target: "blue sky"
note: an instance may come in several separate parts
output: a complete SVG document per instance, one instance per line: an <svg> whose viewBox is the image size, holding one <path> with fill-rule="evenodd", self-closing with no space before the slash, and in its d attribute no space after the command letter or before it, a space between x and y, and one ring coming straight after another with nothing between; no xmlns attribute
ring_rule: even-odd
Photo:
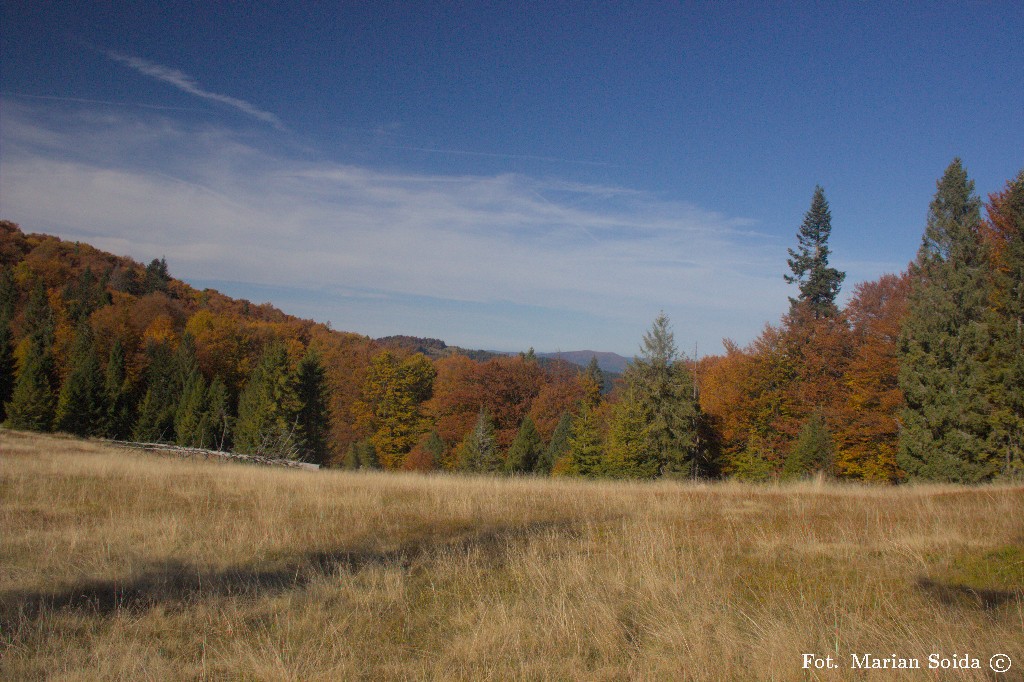
<svg viewBox="0 0 1024 682"><path fill-rule="evenodd" d="M1001 188L1024 164L1024 3L958 3L260 3L254 8L218 3L42 3L4 1L0 6L0 213L26 229L81 240L144 261L166 255L173 275L369 336L405 333L475 348L552 351L587 348L631 355L660 309L671 318L680 347L719 353L723 336L745 344L787 308L786 257L816 184L822 185L831 204L833 265L847 271L846 297L856 283L902 269L917 249L936 180L954 156L961 156L982 197Z"/></svg>

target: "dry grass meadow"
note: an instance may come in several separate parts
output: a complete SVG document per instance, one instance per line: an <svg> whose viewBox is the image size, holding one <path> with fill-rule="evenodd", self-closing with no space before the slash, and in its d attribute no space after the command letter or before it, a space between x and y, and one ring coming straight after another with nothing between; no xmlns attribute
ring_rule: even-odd
<svg viewBox="0 0 1024 682"><path fill-rule="evenodd" d="M0 431L0 679L464 680L771 680L1024 679L1024 487L862 487L806 484L762 488L735 484L626 483L300 471L195 461L107 448L101 443ZM983 669L902 672L850 670L850 653L919 658L924 666L932 653L976 656ZM840 667L829 672L802 669L802 653L832 655ZM997 677L988 668L995 653L1011 655L1015 668Z"/></svg>

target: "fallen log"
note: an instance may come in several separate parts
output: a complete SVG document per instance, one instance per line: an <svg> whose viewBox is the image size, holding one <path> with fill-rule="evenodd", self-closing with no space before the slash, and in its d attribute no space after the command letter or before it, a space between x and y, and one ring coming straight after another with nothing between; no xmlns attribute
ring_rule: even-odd
<svg viewBox="0 0 1024 682"><path fill-rule="evenodd" d="M149 451L170 454L176 454L182 457L201 457L205 459L215 458L267 466L278 466L311 470L319 470L320 466L316 464L287 459L266 457L266 456L196 448L163 443L149 443L114 440L103 441L117 447Z"/></svg>

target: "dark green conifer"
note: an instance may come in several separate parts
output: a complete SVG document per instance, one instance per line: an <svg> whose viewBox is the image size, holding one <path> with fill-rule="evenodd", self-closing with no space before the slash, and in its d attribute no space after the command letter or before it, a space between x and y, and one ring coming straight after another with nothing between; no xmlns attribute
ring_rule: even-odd
<svg viewBox="0 0 1024 682"><path fill-rule="evenodd" d="M247 453L289 458L297 458L300 454L300 445L297 437L299 402L296 392L295 377L291 369L285 346L280 343L273 343L266 348L260 361L239 397L238 417L235 427L235 445L238 450Z"/></svg>
<svg viewBox="0 0 1024 682"><path fill-rule="evenodd" d="M604 471L604 448L596 413L589 405L584 404L580 414L573 420L571 434L568 440L569 450L569 461L565 473L589 477L596 477L602 475Z"/></svg>
<svg viewBox="0 0 1024 682"><path fill-rule="evenodd" d="M438 468L443 460L446 448L444 441L441 438L437 431L431 430L425 438L422 445L422 449L428 459L424 463L423 469L429 471Z"/></svg>
<svg viewBox="0 0 1024 682"><path fill-rule="evenodd" d="M677 350L667 316L662 313L656 319L651 328L644 336L641 355L633 360L624 374L626 385L637 404L637 408L647 419L645 430L650 445L645 450L651 459L650 467L660 475L684 476L688 474L696 451L697 416L699 411L692 377L684 359ZM645 471L648 465L640 465Z"/></svg>
<svg viewBox="0 0 1024 682"><path fill-rule="evenodd" d="M989 420L992 427L990 439L995 455L1001 459L1000 476L1007 478L1024 478L1024 170L1002 192L992 195L989 207L989 217L994 253L993 294L986 318L988 328L991 332L991 351L986 361L986 377L987 395L992 406Z"/></svg>
<svg viewBox="0 0 1024 682"><path fill-rule="evenodd" d="M132 435L133 440L140 442L174 442L174 417L180 390L177 378L175 355L166 341L150 344L147 350L149 364L145 374L145 388Z"/></svg>
<svg viewBox="0 0 1024 682"><path fill-rule="evenodd" d="M110 303L110 297L106 290L103 282L93 274L91 268L87 266L83 272L73 281L69 282L64 288L63 295L68 316L71 320L77 323L86 319L96 310Z"/></svg>
<svg viewBox="0 0 1024 682"><path fill-rule="evenodd" d="M983 361L988 353L989 337L983 321L989 296L988 255L979 236L981 203L959 159L953 161L937 184L937 191L930 207L922 243L911 269L913 284L900 342L900 386L906 398L897 462L912 478L967 483L990 479L999 471L999 458L990 440L991 426L988 417L992 407L986 396Z"/></svg>
<svg viewBox="0 0 1024 682"><path fill-rule="evenodd" d="M802 428L783 466L783 477L790 479L801 478L816 473L832 474L834 445L832 437L825 424L824 420L819 412L815 412Z"/></svg>
<svg viewBox="0 0 1024 682"><path fill-rule="evenodd" d="M230 448L232 444L232 421L229 392L225 383L219 376L215 376L211 382L207 394L207 413L210 430L210 436L209 447L219 450L225 450Z"/></svg>
<svg viewBox="0 0 1024 682"><path fill-rule="evenodd" d="M132 390L127 377L125 352L120 340L116 338L111 347L105 372L104 387L108 408L106 435L110 438L121 440L129 439L135 419Z"/></svg>
<svg viewBox="0 0 1024 682"><path fill-rule="evenodd" d="M82 436L101 436L106 433L108 425L109 404L105 390L103 371L96 353L92 330L84 320L78 324L71 360L70 370L61 388L56 408L55 426L57 430Z"/></svg>
<svg viewBox="0 0 1024 682"><path fill-rule="evenodd" d="M56 401L51 381L53 370L53 362L48 350L34 340L29 346L16 380L11 399L5 406L8 426L12 428L39 431L48 431L52 428Z"/></svg>
<svg viewBox="0 0 1024 682"><path fill-rule="evenodd" d="M352 470L363 469L379 469L380 465L373 444L367 440L363 440L351 444L346 452L343 462L343 468Z"/></svg>
<svg viewBox="0 0 1024 682"><path fill-rule="evenodd" d="M0 321L5 321L9 324L13 320L16 310L19 294L13 275L13 267L0 266Z"/></svg>
<svg viewBox="0 0 1024 682"><path fill-rule="evenodd" d="M831 216L829 206L821 187L816 185L811 205L798 232L798 249L789 249L788 263L793 275L783 275L786 282L799 284L800 293L796 299L790 298L791 306L804 305L809 307L815 319L834 316L838 311L835 301L846 274L828 266L830 251L828 244L831 230Z"/></svg>
<svg viewBox="0 0 1024 682"><path fill-rule="evenodd" d="M731 459L731 476L737 480L745 482L765 482L771 479L773 467L770 460L769 449L762 439L751 433L745 448Z"/></svg>
<svg viewBox="0 0 1024 682"><path fill-rule="evenodd" d="M7 318L0 316L0 424L6 419L5 404L11 400L16 379L17 371L16 363L13 352L13 338L9 326Z"/></svg>
<svg viewBox="0 0 1024 682"><path fill-rule="evenodd" d="M160 291L166 291L170 282L171 278L165 258L161 258L152 260L146 267L143 285L143 293L150 293Z"/></svg>
<svg viewBox="0 0 1024 682"><path fill-rule="evenodd" d="M212 445L212 431L207 402L207 388L205 380L201 372L196 369L185 382L181 396L176 405L174 422L175 426L175 436L177 444L188 447L207 448Z"/></svg>
<svg viewBox="0 0 1024 682"><path fill-rule="evenodd" d="M298 435L307 461L323 465L328 459L329 412L328 407L329 396L325 369L318 353L314 348L310 348L298 366L297 375L297 394L299 405L298 418Z"/></svg>
<svg viewBox="0 0 1024 682"><path fill-rule="evenodd" d="M536 465L535 470L538 474L549 475L555 463L567 455L569 451L569 440L572 430L572 415L566 411L561 417L547 446L544 450Z"/></svg>
<svg viewBox="0 0 1024 682"><path fill-rule="evenodd" d="M533 472L544 450L543 442L534 422L527 414L523 420L516 437L508 451L505 462L505 470L509 473L528 473Z"/></svg>
<svg viewBox="0 0 1024 682"><path fill-rule="evenodd" d="M586 395L586 400L590 403L591 407L595 407L600 403L601 397L605 391L606 387L605 376L599 365L596 356L592 356L587 366L583 372L582 382Z"/></svg>
<svg viewBox="0 0 1024 682"><path fill-rule="evenodd" d="M614 406L612 417L610 421L606 455L604 463L604 473L610 477L619 478L648 479L655 477L659 472L659 461L655 442L651 435L649 428L654 419L632 388L627 387L626 392Z"/></svg>
<svg viewBox="0 0 1024 682"><path fill-rule="evenodd" d="M26 334L29 339L28 349L19 369L10 400L5 407L7 423L11 428L41 431L49 431L53 425L56 402L54 374L55 370L51 351L54 333L54 317L43 282L39 281L34 288L26 306L25 321Z"/></svg>

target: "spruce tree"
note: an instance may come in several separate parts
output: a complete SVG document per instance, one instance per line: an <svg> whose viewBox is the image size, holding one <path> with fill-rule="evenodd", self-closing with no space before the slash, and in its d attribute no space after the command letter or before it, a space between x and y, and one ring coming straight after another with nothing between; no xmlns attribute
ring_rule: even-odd
<svg viewBox="0 0 1024 682"><path fill-rule="evenodd" d="M544 451L543 441L532 419L529 415L525 416L515 439L509 448L505 462L505 470L509 473L529 473L535 470L537 463Z"/></svg>
<svg viewBox="0 0 1024 682"><path fill-rule="evenodd" d="M828 244L831 231L831 216L829 206L822 187L816 185L810 207L798 231L798 249L788 249L790 257L787 262L793 274L784 276L785 282L798 284L800 292L796 299L789 298L793 307L803 304L809 307L815 319L833 316L838 310L835 301L846 274L828 266L830 251Z"/></svg>
<svg viewBox="0 0 1024 682"><path fill-rule="evenodd" d="M732 477L742 482L765 482L771 479L773 470L769 455L769 449L765 442L755 434L751 434L744 449L732 457L730 469Z"/></svg>
<svg viewBox="0 0 1024 682"><path fill-rule="evenodd" d="M132 439L141 442L174 442L174 418L180 390L176 368L175 354L166 340L149 344L147 351L149 363L145 373L145 389L132 433Z"/></svg>
<svg viewBox="0 0 1024 682"><path fill-rule="evenodd" d="M207 414L210 431L210 438L209 447L218 450L230 449L232 442L232 421L229 392L225 383L219 376L215 376L210 383L207 393Z"/></svg>
<svg viewBox="0 0 1024 682"><path fill-rule="evenodd" d="M696 450L698 406L692 377L676 347L668 319L662 312L656 319L651 328L644 336L641 355L633 360L627 368L624 377L629 392L637 402L637 410L644 414L647 421L645 429L650 446L644 450L651 461L640 465L643 470L650 468L659 474L685 475L689 472Z"/></svg>
<svg viewBox="0 0 1024 682"><path fill-rule="evenodd" d="M621 478L649 479L655 477L659 470L659 461L655 442L648 429L654 420L634 391L628 389L615 405L609 427L606 457L603 472L612 477Z"/></svg>
<svg viewBox="0 0 1024 682"><path fill-rule="evenodd" d="M0 269L0 424L6 419L5 405L11 399L17 374L17 365L14 355L14 337L9 325L14 316L17 299L17 290L13 277L12 269L2 265Z"/></svg>
<svg viewBox="0 0 1024 682"><path fill-rule="evenodd" d="M593 408L599 404L605 389L605 377L603 371L601 370L596 356L592 356L582 375L582 382L586 396L586 399Z"/></svg>
<svg viewBox="0 0 1024 682"><path fill-rule="evenodd" d="M503 464L497 444L493 420L485 408L481 408L475 426L466 436L457 451L457 458L459 469L466 472L477 473L495 473L501 470Z"/></svg>
<svg viewBox="0 0 1024 682"><path fill-rule="evenodd" d="M84 320L78 326L71 361L71 368L62 386L56 408L55 429L81 436L100 436L106 433L108 424L109 406L104 384L104 377L100 363L96 353L92 330Z"/></svg>
<svg viewBox="0 0 1024 682"><path fill-rule="evenodd" d="M310 348L300 363L297 372L297 394L299 405L298 418L298 435L306 460L323 465L328 459L328 434L329 430L328 389L325 370L316 349Z"/></svg>
<svg viewBox="0 0 1024 682"><path fill-rule="evenodd" d="M937 185L937 192L931 204L921 247L911 268L912 288L900 341L900 386L906 398L897 462L911 477L930 480L971 483L990 479L999 469L998 456L990 441L991 427L988 417L992 407L986 396L983 361L988 352L988 333L983 322L989 295L987 254L979 235L981 203L959 159L954 159Z"/></svg>
<svg viewBox="0 0 1024 682"><path fill-rule="evenodd" d="M13 271L13 267L4 266L0 265L0 321L5 321L10 324L14 317L19 296L18 288L14 279Z"/></svg>
<svg viewBox="0 0 1024 682"><path fill-rule="evenodd" d="M104 377L104 388L108 407L106 435L110 438L122 440L130 437L134 418L132 390L127 377L125 352L120 339L115 339L110 351Z"/></svg>
<svg viewBox="0 0 1024 682"><path fill-rule="evenodd" d="M73 281L68 282L63 291L63 296L68 317L73 321L77 323L87 319L96 310L111 302L110 296L106 291L104 282L95 276L88 265L83 272Z"/></svg>
<svg viewBox="0 0 1024 682"><path fill-rule="evenodd" d="M424 464L423 469L428 470L432 470L439 467L444 458L446 448L444 442L436 431L432 430L425 438L422 444L422 449L426 456L427 460Z"/></svg>
<svg viewBox="0 0 1024 682"><path fill-rule="evenodd" d="M10 400L5 407L8 426L12 428L39 431L48 431L52 428L56 401L52 385L53 361L48 350L38 339L33 339L30 343L18 374Z"/></svg>
<svg viewBox="0 0 1024 682"><path fill-rule="evenodd" d="M8 320L0 315L0 424L6 419L5 404L9 402L12 396L17 373L16 363L13 352L13 338L9 327Z"/></svg>
<svg viewBox="0 0 1024 682"><path fill-rule="evenodd" d="M150 293L158 291L167 291L171 278L165 258L161 257L160 259L154 259L146 266L143 287L143 293Z"/></svg>
<svg viewBox="0 0 1024 682"><path fill-rule="evenodd" d="M41 280L36 283L29 297L24 316L24 334L32 339L34 343L38 343L46 352L50 352L53 343L56 324L55 316L49 302L48 294L44 284Z"/></svg>
<svg viewBox="0 0 1024 682"><path fill-rule="evenodd" d="M196 368L186 381L176 407L174 420L176 441L178 445L199 448L208 448L212 443L212 430L207 407L207 388L205 380L201 373Z"/></svg>
<svg viewBox="0 0 1024 682"><path fill-rule="evenodd" d="M572 415L566 411L559 419L550 441L538 460L535 469L536 473L547 475L551 473L555 463L567 456L569 449L569 440L572 430Z"/></svg>
<svg viewBox="0 0 1024 682"><path fill-rule="evenodd" d="M563 473L591 477L596 477L604 474L604 449L596 412L589 405L584 404L580 414L573 420L571 434L568 440L568 465Z"/></svg>
<svg viewBox="0 0 1024 682"><path fill-rule="evenodd" d="M1002 192L991 196L987 234L991 249L993 289L986 317L987 326L991 333L991 351L986 361L986 389L992 408L989 418L992 428L990 439L995 454L1001 458L1000 473L1005 478L1024 478L1024 170Z"/></svg>
<svg viewBox="0 0 1024 682"><path fill-rule="evenodd" d="M235 445L241 452L289 458L297 458L300 454L297 435L299 403L296 391L295 381L284 344L272 343L264 352L259 364L253 372L239 399L238 416L235 429Z"/></svg>
<svg viewBox="0 0 1024 682"><path fill-rule="evenodd" d="M5 407L7 423L11 428L41 431L48 431L52 428L56 403L54 384L54 362L51 354L55 322L45 286L39 280L30 295L25 314L25 328L28 339L28 349L19 369L10 400Z"/></svg>
<svg viewBox="0 0 1024 682"><path fill-rule="evenodd" d="M368 440L362 440L354 443L350 445L343 460L343 468L352 470L363 469L379 469L380 465L373 444Z"/></svg>
<svg viewBox="0 0 1024 682"><path fill-rule="evenodd" d="M785 461L783 469L783 477L791 479L800 478L818 472L828 474L832 474L834 446L832 437L825 424L824 420L819 412L815 412L802 428L790 452Z"/></svg>

